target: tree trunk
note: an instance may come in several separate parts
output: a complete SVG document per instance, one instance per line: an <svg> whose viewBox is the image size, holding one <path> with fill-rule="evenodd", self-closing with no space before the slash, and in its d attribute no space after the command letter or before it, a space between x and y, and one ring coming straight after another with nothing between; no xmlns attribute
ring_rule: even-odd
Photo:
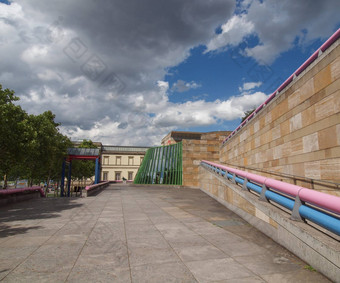
<svg viewBox="0 0 340 283"><path fill-rule="evenodd" d="M3 189L6 189L7 187L7 174L5 174L4 177L4 185Z"/></svg>
<svg viewBox="0 0 340 283"><path fill-rule="evenodd" d="M59 190L59 181L57 181L57 184L54 190L54 196L58 196Z"/></svg>
<svg viewBox="0 0 340 283"><path fill-rule="evenodd" d="M46 198L47 197L48 187L49 189L50 177L50 171L47 178L45 193Z"/></svg>

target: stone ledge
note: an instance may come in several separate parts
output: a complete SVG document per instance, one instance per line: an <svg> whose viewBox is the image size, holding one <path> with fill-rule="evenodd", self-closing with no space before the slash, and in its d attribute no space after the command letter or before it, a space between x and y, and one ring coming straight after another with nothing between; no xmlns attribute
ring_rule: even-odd
<svg viewBox="0 0 340 283"><path fill-rule="evenodd" d="M223 177L213 173L200 166L200 189L225 206L236 213L252 225L271 238L295 254L335 282L340 282L340 248L339 241L329 236L305 223L292 221L289 214L269 203L259 201L257 195L244 191L240 187ZM255 215L248 213L249 209L244 210L238 202L238 206L233 203L228 202L225 198L225 192L222 199L219 192L221 184L224 185L224 190L244 200L242 204L246 203L250 206L254 206L255 209ZM216 194L209 192L209 189L213 191L216 186ZM219 184L214 184L214 178ZM277 222L277 226L272 224ZM257 214L256 211L261 211Z"/></svg>
<svg viewBox="0 0 340 283"><path fill-rule="evenodd" d="M39 192L37 191L29 191L31 192L20 193L3 196L0 197L0 206L8 205L11 204L32 199L40 198L41 197Z"/></svg>

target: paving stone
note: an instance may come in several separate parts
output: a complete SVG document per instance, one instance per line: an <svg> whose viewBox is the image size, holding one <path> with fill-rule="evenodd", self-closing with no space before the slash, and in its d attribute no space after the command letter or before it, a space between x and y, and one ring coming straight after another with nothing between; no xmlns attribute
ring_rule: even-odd
<svg viewBox="0 0 340 283"><path fill-rule="evenodd" d="M207 240L212 244L213 244L220 249L230 256L246 256L252 255L263 254L268 251L264 248L259 246L255 243L244 239L236 235L229 236L229 234L225 233L218 234L205 236L206 241Z"/></svg>
<svg viewBox="0 0 340 283"><path fill-rule="evenodd" d="M66 282L121 282L123 283L127 282L131 282L130 272L129 268L117 268L110 266L100 266L93 265L95 266L75 266L69 275Z"/></svg>
<svg viewBox="0 0 340 283"><path fill-rule="evenodd" d="M48 283L53 282L65 282L66 279L69 273L69 269L47 272L42 272L38 270L27 270L29 269L21 270L18 269L13 271L13 272L3 279L3 282L13 282L18 283L16 282L21 282L25 283L30 282Z"/></svg>
<svg viewBox="0 0 340 283"><path fill-rule="evenodd" d="M193 276L191 272L187 269L185 265L184 265L179 262L171 262L173 263L159 264L151 264L134 267L131 268L132 278L132 282L138 282L142 283L143 282L149 283L170 282L168 283L175 282L185 282L189 283L194 282L198 282Z"/></svg>
<svg viewBox="0 0 340 283"><path fill-rule="evenodd" d="M154 248L156 247L150 248L149 247L135 248L129 245L129 255L130 265L132 266L136 266L155 263L158 263L177 262L181 260L179 258L172 248L168 247L169 248Z"/></svg>
<svg viewBox="0 0 340 283"><path fill-rule="evenodd" d="M203 246L208 245L210 244L208 240L205 239L201 236L196 234L192 235L183 235L182 237L168 238L167 240L170 245L174 248L178 247L178 248L182 247L191 246L198 246L202 245Z"/></svg>
<svg viewBox="0 0 340 283"><path fill-rule="evenodd" d="M238 256L234 257L235 260L254 272L258 275L264 275L274 273L288 272L292 272L298 270L302 268L301 262L296 262L294 257L292 260L289 255L278 255L267 253L265 254L259 254L252 257L248 256L244 256L240 257Z"/></svg>
<svg viewBox="0 0 340 283"><path fill-rule="evenodd" d="M223 229L214 225L210 223L205 221L202 221L200 222L186 223L186 226L195 232L199 234L217 234L222 232L223 230Z"/></svg>
<svg viewBox="0 0 340 283"><path fill-rule="evenodd" d="M213 245L197 245L195 246L174 247L175 250L181 259L185 262L197 260L215 259L219 259L227 257L225 256L227 255Z"/></svg>
<svg viewBox="0 0 340 283"><path fill-rule="evenodd" d="M332 282L320 274L314 271L304 270L299 270L282 273L276 273L267 275L263 275L261 276L266 282L270 283L274 283L278 282L283 283L291 283L289 282L304 283L306 282L311 283L318 283L322 282L324 283L328 283Z"/></svg>
<svg viewBox="0 0 340 283"><path fill-rule="evenodd" d="M188 262L186 264L195 277L199 282L208 282L213 281L224 280L234 278L239 279L243 277L247 277L256 276L253 273L240 264L235 261L231 258L224 258L222 259L215 259L198 261Z"/></svg>
<svg viewBox="0 0 340 283"><path fill-rule="evenodd" d="M150 248L165 249L170 247L168 242L160 235L159 236L155 236L147 237L142 239L138 238L134 238L128 239L128 245L131 249L140 248Z"/></svg>
<svg viewBox="0 0 340 283"><path fill-rule="evenodd" d="M0 208L0 280L8 282L158 282L302 282L304 279L309 282L328 282L321 274L304 269L305 263L271 240L239 217L199 190L193 189L180 189L125 186L123 190L113 185L95 196L86 198L41 199L18 203Z"/></svg>
<svg viewBox="0 0 340 283"><path fill-rule="evenodd" d="M211 281L211 283L250 283L248 282L257 283L266 283L266 281L262 279L261 278L256 276L252 276L252 277L239 278L235 278L226 280L218 281ZM277 282L279 282L278 280Z"/></svg>

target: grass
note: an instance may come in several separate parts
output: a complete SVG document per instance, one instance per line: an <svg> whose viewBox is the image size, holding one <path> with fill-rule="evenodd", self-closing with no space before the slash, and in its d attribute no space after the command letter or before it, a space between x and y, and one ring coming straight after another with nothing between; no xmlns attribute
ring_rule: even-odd
<svg viewBox="0 0 340 283"><path fill-rule="evenodd" d="M315 272L317 270L315 269L311 266L309 265L307 265L303 268L312 272Z"/></svg>

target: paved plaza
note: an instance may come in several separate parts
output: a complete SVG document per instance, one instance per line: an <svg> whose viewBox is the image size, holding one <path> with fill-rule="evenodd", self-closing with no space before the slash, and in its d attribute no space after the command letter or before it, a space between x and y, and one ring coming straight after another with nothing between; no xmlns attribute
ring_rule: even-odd
<svg viewBox="0 0 340 283"><path fill-rule="evenodd" d="M314 271L305 263L204 193L196 189L176 189L159 186L151 187L120 186L112 185L95 196L86 198L38 199L0 207L0 281L7 282L319 282L329 282L326 278Z"/></svg>

